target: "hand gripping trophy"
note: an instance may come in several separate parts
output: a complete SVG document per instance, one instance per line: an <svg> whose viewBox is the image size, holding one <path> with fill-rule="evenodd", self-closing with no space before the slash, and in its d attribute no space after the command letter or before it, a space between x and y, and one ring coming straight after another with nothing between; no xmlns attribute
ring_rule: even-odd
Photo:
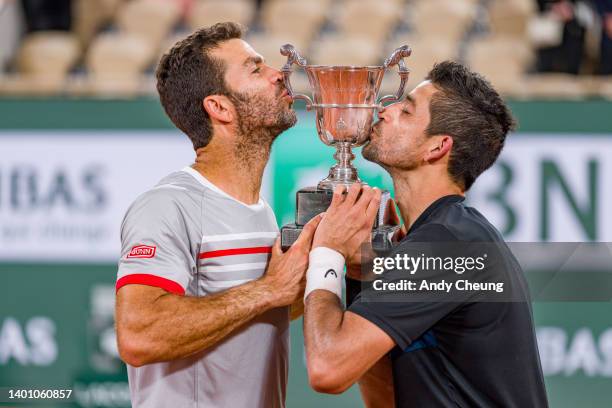
<svg viewBox="0 0 612 408"><path fill-rule="evenodd" d="M291 44L286 44L280 49L281 54L287 57L287 62L282 69L286 88L290 96L295 100L305 100L307 110L315 109L317 131L321 142L336 148L335 158L337 162L329 171L329 175L315 186L301 189L296 193L296 222L281 227L281 245L285 249L295 242L304 225L312 218L327 209L331 202L334 188L339 184L347 187L356 182L364 183L359 179L357 169L351 164L354 157L351 148L363 145L369 138L375 112L383 108L383 103L396 102L402 98L409 73L404 61L411 53L411 49L406 45L396 49L384 62L382 66L339 66L307 65L306 61ZM375 250L385 250L391 246L391 237L398 227L394 225L385 225L383 220L390 196L388 191L383 191L381 203L372 233L372 245ZM399 88L395 95L387 95L377 100L378 91L386 69L396 65L399 69L400 83ZM313 97L294 93L290 81L293 63L302 67L307 73Z"/></svg>

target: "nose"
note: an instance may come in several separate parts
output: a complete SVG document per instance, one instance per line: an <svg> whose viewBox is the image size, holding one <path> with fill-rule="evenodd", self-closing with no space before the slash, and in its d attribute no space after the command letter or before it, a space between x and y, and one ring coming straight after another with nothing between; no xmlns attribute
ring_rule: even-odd
<svg viewBox="0 0 612 408"><path fill-rule="evenodd" d="M378 116L381 121L383 121L390 120L396 116L401 112L402 104L401 102L396 102L389 105L385 106L382 110L378 112Z"/></svg>
<svg viewBox="0 0 612 408"><path fill-rule="evenodd" d="M377 114L379 121L383 121L386 120L388 113L387 107L383 106L381 110L379 110Z"/></svg>
<svg viewBox="0 0 612 408"><path fill-rule="evenodd" d="M271 73L270 79L272 83L276 85L283 82L283 76L281 72L281 71L278 70L270 67Z"/></svg>

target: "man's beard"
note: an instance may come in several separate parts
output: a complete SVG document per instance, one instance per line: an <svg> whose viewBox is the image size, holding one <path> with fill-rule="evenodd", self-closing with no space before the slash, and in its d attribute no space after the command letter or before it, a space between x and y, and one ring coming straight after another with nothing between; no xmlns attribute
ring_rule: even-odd
<svg viewBox="0 0 612 408"><path fill-rule="evenodd" d="M287 107L286 103L280 96L284 89L279 87L274 97L260 95L246 92L242 93L232 92L229 96L234 104L237 115L237 126L238 140L236 144L236 155L243 160L250 161L263 155L267 158L273 141L284 131L296 124L297 118L295 111Z"/></svg>
<svg viewBox="0 0 612 408"><path fill-rule="evenodd" d="M372 136L375 132L378 138L380 138L378 126L377 127L378 123L372 127L370 137L367 143L362 149L362 155L365 159L369 161L380 165L384 167L384 163L382 161L384 158L384 154L381 150L380 146L376 142L372 140Z"/></svg>
<svg viewBox="0 0 612 408"><path fill-rule="evenodd" d="M379 150L377 146L370 141L368 141L368 142L362 149L362 156L367 160L374 163L379 163Z"/></svg>
<svg viewBox="0 0 612 408"><path fill-rule="evenodd" d="M374 143L370 141L362 148L362 155L366 160L377 164L387 171L389 171L389 168L384 161L384 154L381 154L381 149Z"/></svg>
<svg viewBox="0 0 612 408"><path fill-rule="evenodd" d="M402 170L412 170L418 166L418 158L411 152L406 152L399 157L398 158L397 151L391 151L385 148L380 134L377 141L370 140L362 149L362 156L369 161L378 164L386 170L389 171L394 168Z"/></svg>

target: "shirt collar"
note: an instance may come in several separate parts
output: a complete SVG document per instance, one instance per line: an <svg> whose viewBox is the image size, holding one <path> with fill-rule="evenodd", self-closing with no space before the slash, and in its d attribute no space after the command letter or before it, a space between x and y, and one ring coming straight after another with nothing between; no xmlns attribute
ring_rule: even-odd
<svg viewBox="0 0 612 408"><path fill-rule="evenodd" d="M227 198L241 205L253 210L258 210L264 208L265 204L263 199L260 195L258 202L254 204L247 204L233 197L214 184L206 178L198 171L190 166L187 166L181 170L188 173L191 175L201 184L209 188L222 196Z"/></svg>
<svg viewBox="0 0 612 408"><path fill-rule="evenodd" d="M464 201L465 197L461 195L448 195L440 198L435 201L426 208L411 226L406 235L408 235L417 228L425 223L431 214L438 209L448 205Z"/></svg>

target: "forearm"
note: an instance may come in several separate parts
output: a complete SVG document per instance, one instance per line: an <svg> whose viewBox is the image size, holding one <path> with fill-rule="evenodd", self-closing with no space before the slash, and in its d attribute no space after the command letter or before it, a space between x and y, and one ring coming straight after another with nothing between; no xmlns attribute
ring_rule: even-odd
<svg viewBox="0 0 612 408"><path fill-rule="evenodd" d="M314 290L307 298L305 303L304 328L306 359L310 384L316 391L328 393L341 393L363 376L371 367L391 350L394 344L393 340L383 331L375 325L355 313L345 312L342 308L339 298L334 294L325 290Z"/></svg>
<svg viewBox="0 0 612 408"><path fill-rule="evenodd" d="M305 303L304 324L305 347L307 364L311 384L318 392L337 393L342 392L352 384L357 377L353 373L358 365L355 360L353 351L346 342L341 330L344 317L344 312L339 298L329 291L319 290L309 295ZM318 387L313 384L332 384L331 387L322 386Z"/></svg>
<svg viewBox="0 0 612 408"><path fill-rule="evenodd" d="M318 290L309 295L305 303L304 328L304 335L306 354L308 358L319 358L324 359L335 356L338 349L333 343L337 338L342 323L344 312L340 300L331 292L322 290Z"/></svg>
<svg viewBox="0 0 612 408"><path fill-rule="evenodd" d="M321 296L314 296L307 302L308 308L307 316L313 319L305 318L305 327L304 331L306 342L306 353L308 360L312 366L314 358L320 358L328 362L334 370L342 371L345 364L355 355L350 347L344 347L339 350L337 343L342 324L344 313L338 301L334 306L333 301L338 298L336 296L325 298L325 292L321 291ZM389 356L385 355L362 375L358 381L363 401L367 408L393 408L395 403L393 391L393 376ZM317 320L317 315L326 317ZM350 380L344 384L350 385Z"/></svg>
<svg viewBox="0 0 612 408"><path fill-rule="evenodd" d="M164 292L153 301L143 300L141 304L130 302L129 310L122 310L121 295L118 299L117 322L119 348L127 362L133 365L140 365L183 358L214 345L241 326L258 315L274 307L274 293L260 279L217 294L203 297L179 296Z"/></svg>

